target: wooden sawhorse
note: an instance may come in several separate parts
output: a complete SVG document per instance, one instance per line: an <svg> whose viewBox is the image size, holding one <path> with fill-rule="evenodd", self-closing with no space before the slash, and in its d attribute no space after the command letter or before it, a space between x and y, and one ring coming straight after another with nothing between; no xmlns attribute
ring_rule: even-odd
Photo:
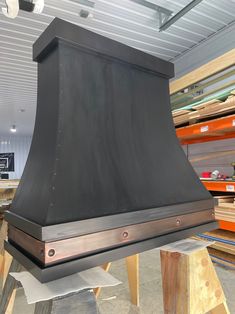
<svg viewBox="0 0 235 314"><path fill-rule="evenodd" d="M164 250L160 250L161 258L162 280L164 307L164 314L204 314L209 312L212 314L230 314L229 310L227 306L225 297L220 283L208 253L207 249L200 249L188 254L177 252L171 252ZM36 303L35 314L51 314L53 309L53 314L60 313L59 309L67 303L66 313L71 314L77 314L78 306L91 306L89 314L98 313L93 293L87 290L83 296L83 300L88 300L84 303L79 297L83 295L76 294L72 307L68 307L72 300L68 301L71 295L43 302ZM14 294L17 284L16 280L8 274L4 287L0 307L0 314L11 314L14 301ZM139 257L136 255L127 259L127 267L132 270L128 272L129 278L129 283L132 282L132 287L135 294L139 297ZM9 272L18 271L22 269L21 265L13 259ZM103 266L107 271L110 266L110 263ZM98 296L100 290L98 287L94 292ZM74 302L78 299L78 303Z"/></svg>
<svg viewBox="0 0 235 314"><path fill-rule="evenodd" d="M14 305L17 286L17 281L7 273L14 272L18 272L23 270L22 266L5 251L3 259L4 260L3 271L3 286L2 297L0 305L0 314L12 314ZM135 305L139 306L139 255L135 255L126 258L126 262L131 296L131 302ZM56 299L37 303L35 307L35 314L49 314L51 309L56 307L58 309L66 304L71 302L71 298L67 301L66 297ZM80 292L76 294L80 301L77 303L72 302L73 304L77 304L84 303L80 306L85 308L85 303L81 301L81 296L86 297L87 303L89 299L90 308L93 301L93 294L87 291L85 295ZM97 298L100 292L101 288L97 287L99 288L94 289L94 296ZM107 272L112 264L108 263L102 266ZM93 304L93 312L96 309L96 305ZM66 313L71 314L67 311ZM69 310L72 311L72 309Z"/></svg>
<svg viewBox="0 0 235 314"><path fill-rule="evenodd" d="M211 314L230 314L224 294L210 257L206 248L195 251L189 254L160 250L161 261L162 283L163 292L164 310L164 314L204 314L210 311ZM139 306L139 255L129 257L127 260L128 276L132 303ZM107 271L109 270L111 263L107 263L102 267ZM95 291L97 298L101 288L97 288Z"/></svg>
<svg viewBox="0 0 235 314"><path fill-rule="evenodd" d="M210 257L206 248L203 249L197 250L189 254L185 254L177 252L161 251L161 266L163 291L164 311L165 314L204 314L209 312L212 314L230 314L223 291Z"/></svg>
<svg viewBox="0 0 235 314"><path fill-rule="evenodd" d="M139 306L139 254L131 256L130 256L126 258L126 262L128 277L130 294L131 302L134 305ZM111 262L108 263L103 265L102 267L105 271L109 271L109 270L111 266ZM100 293L101 289L101 288L97 287L99 288L94 289L94 292L97 299Z"/></svg>

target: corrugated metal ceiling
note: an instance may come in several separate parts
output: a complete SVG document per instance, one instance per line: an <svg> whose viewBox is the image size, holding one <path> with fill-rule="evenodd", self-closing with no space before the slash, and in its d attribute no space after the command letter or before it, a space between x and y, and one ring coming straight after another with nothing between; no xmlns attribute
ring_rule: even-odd
<svg viewBox="0 0 235 314"><path fill-rule="evenodd" d="M116 40L164 59L172 61L193 47L234 22L235 16L235 0L204 0L164 32L158 33L158 17L155 11L128 0L96 0L94 9L92 9L93 18L84 19L79 16L79 11L87 7L70 0L45 0L45 7L41 15L33 14L20 11L19 16L13 20L7 18L0 12L0 135L9 131L11 124L16 124L21 134L30 134L33 128L36 104L36 64L32 62L32 44L51 21L56 16L64 19ZM178 1L170 0L150 0L154 3L171 10L175 13L181 10L191 0L182 0ZM0 7L4 6L4 1L0 0ZM25 112L20 112L20 109L25 109Z"/></svg>

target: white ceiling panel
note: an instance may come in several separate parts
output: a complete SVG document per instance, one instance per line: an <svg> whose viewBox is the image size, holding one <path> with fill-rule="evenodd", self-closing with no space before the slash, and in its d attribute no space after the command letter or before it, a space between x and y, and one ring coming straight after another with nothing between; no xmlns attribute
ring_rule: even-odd
<svg viewBox="0 0 235 314"><path fill-rule="evenodd" d="M93 10L72 0L45 0L45 6L43 13L39 15L20 11L16 19L8 19L0 11L0 134L7 134L12 124L17 126L18 134L32 134L36 108L37 84L37 66L32 60L32 46L35 41L55 17L59 17L98 33L164 59L174 61L178 56L183 54L234 22L235 12L235 1L225 0L204 0L164 32L158 32L159 22L157 13L151 9L140 5L130 0L96 0ZM189 0L148 0L170 10L175 14L191 1ZM84 19L79 16L80 9L92 10L93 18ZM4 1L0 0L0 7L4 7Z"/></svg>

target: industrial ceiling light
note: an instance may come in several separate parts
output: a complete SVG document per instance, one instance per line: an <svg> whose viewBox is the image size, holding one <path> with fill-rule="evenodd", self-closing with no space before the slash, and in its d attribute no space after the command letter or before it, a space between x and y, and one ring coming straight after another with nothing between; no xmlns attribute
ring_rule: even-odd
<svg viewBox="0 0 235 314"><path fill-rule="evenodd" d="M16 133L17 130L15 125L11 125L13 126L10 128L10 130L12 133Z"/></svg>

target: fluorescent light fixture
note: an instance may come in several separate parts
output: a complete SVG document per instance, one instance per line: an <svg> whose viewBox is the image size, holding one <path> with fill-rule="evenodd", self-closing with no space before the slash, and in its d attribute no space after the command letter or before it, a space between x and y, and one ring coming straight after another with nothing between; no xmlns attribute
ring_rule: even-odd
<svg viewBox="0 0 235 314"><path fill-rule="evenodd" d="M16 128L15 124L14 126L13 124L12 127L10 129L11 132L14 133L17 131Z"/></svg>

